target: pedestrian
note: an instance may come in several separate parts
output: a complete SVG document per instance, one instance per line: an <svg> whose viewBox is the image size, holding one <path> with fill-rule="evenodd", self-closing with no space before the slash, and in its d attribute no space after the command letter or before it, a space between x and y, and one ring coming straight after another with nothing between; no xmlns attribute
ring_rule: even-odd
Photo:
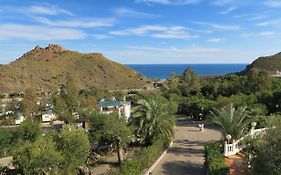
<svg viewBox="0 0 281 175"><path fill-rule="evenodd" d="M204 132L204 124L201 124L201 132Z"/></svg>

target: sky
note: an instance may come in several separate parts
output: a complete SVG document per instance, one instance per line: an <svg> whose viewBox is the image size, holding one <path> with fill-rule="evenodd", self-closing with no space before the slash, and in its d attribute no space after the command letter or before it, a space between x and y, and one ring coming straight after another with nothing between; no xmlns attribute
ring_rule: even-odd
<svg viewBox="0 0 281 175"><path fill-rule="evenodd" d="M183 64L250 63L258 57L274 54L281 51L281 0L47 0L43 1L21 0L0 0L0 64L6 64L16 59L26 52L38 45L45 47L50 43L60 45L67 49L83 52L100 52L110 59L125 64Z"/></svg>

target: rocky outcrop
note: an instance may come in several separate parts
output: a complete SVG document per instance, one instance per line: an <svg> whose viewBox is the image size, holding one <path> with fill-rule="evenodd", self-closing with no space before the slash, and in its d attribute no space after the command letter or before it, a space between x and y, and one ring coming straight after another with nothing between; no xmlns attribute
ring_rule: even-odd
<svg viewBox="0 0 281 175"><path fill-rule="evenodd" d="M48 47L44 48L47 50L54 53L57 53L65 51L66 50L62 47L58 45L54 44L49 44Z"/></svg>

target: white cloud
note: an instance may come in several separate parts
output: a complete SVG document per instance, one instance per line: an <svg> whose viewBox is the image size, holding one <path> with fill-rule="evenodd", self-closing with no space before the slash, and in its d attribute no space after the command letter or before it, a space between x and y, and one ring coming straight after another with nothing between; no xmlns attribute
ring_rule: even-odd
<svg viewBox="0 0 281 175"><path fill-rule="evenodd" d="M33 18L39 22L45 24L52 26L67 27L78 27L85 28L102 27L109 27L114 25L115 23L115 19L111 18L97 19L78 19L66 20L62 20L52 21L47 18L43 17L31 17Z"/></svg>
<svg viewBox="0 0 281 175"><path fill-rule="evenodd" d="M61 14L73 16L73 13L65 9L63 9L53 5L35 5L31 6L23 9L27 12L32 14L43 15L57 15Z"/></svg>
<svg viewBox="0 0 281 175"><path fill-rule="evenodd" d="M161 63L165 64L186 63L209 63L211 59L214 64L215 62L219 63L222 58L225 59L224 51L217 48L193 46L180 48L171 46L172 47L165 47L165 48L149 46L128 46L127 48L115 50L102 50L103 53L108 56L123 63L133 63L137 64L141 63L152 64L157 64Z"/></svg>
<svg viewBox="0 0 281 175"><path fill-rule="evenodd" d="M223 42L226 40L223 38L210 38L212 39L208 39L207 42L218 43Z"/></svg>
<svg viewBox="0 0 281 175"><path fill-rule="evenodd" d="M240 30L241 28L240 26L236 25L221 24L211 23L206 22L194 21L188 21L191 23L199 25L203 25L213 28L213 30L226 31L233 31Z"/></svg>
<svg viewBox="0 0 281 175"><path fill-rule="evenodd" d="M276 8L281 7L281 1L279 0L266 0L264 3L264 5L269 7Z"/></svg>
<svg viewBox="0 0 281 175"><path fill-rule="evenodd" d="M271 38L277 33L273 31L266 31L258 33L259 36L262 36L267 38Z"/></svg>
<svg viewBox="0 0 281 175"><path fill-rule="evenodd" d="M134 46L128 46L129 49L138 50L148 51L165 52L170 52L186 54L189 53L203 53L201 52L210 53L216 53L221 51L221 49L216 48L212 48L193 46L189 48L179 48L175 47L165 48L152 47Z"/></svg>
<svg viewBox="0 0 281 175"><path fill-rule="evenodd" d="M185 5L196 4L202 1L200 0L136 0L135 2L139 3L154 4L169 5Z"/></svg>
<svg viewBox="0 0 281 175"><path fill-rule="evenodd" d="M227 25L215 24L211 24L211 28L212 27L219 30L225 31L229 31L240 30L241 29L240 26L236 25Z"/></svg>
<svg viewBox="0 0 281 175"><path fill-rule="evenodd" d="M277 19L275 20L271 20L257 23L256 25L261 27L272 26L280 26L281 22L281 19Z"/></svg>
<svg viewBox="0 0 281 175"><path fill-rule="evenodd" d="M230 7L225 10L220 12L220 14L228 14L237 9L236 7Z"/></svg>
<svg viewBox="0 0 281 175"><path fill-rule="evenodd" d="M42 5L35 5L26 7L24 6L2 6L0 9L3 13L6 13L21 14L29 16L32 15L51 15L49 16L62 15L73 16L75 15L71 12L65 9L57 7L57 6L46 4Z"/></svg>
<svg viewBox="0 0 281 175"><path fill-rule="evenodd" d="M271 15L269 11L261 11L263 12L254 13L242 14L233 16L236 18L240 18L248 21L256 21L264 19L269 18Z"/></svg>
<svg viewBox="0 0 281 175"><path fill-rule="evenodd" d="M91 36L96 39L99 40L108 39L113 37L108 35L102 34L92 34Z"/></svg>
<svg viewBox="0 0 281 175"><path fill-rule="evenodd" d="M222 6L230 4L234 2L234 0L216 0L212 2L214 3L213 4L218 6Z"/></svg>
<svg viewBox="0 0 281 175"><path fill-rule="evenodd" d="M87 36L86 35L85 33L79 30L70 29L64 28L53 28L55 27L50 28L43 26L30 25L10 24L3 24L1 25L0 26L0 38L7 39L14 39L25 40L38 41L59 40L72 40L83 39Z"/></svg>
<svg viewBox="0 0 281 175"><path fill-rule="evenodd" d="M243 7L255 7L260 6L260 2L257 0L212 0L211 3L212 5L219 6L225 6L229 7L230 6L234 6L238 8Z"/></svg>
<svg viewBox="0 0 281 175"><path fill-rule="evenodd" d="M130 16L142 18L157 18L161 16L157 15L156 15L148 13L140 12L129 8L121 7L123 8L118 8L114 9L115 14L116 14L120 16L125 16L130 17Z"/></svg>
<svg viewBox="0 0 281 175"><path fill-rule="evenodd" d="M249 33L244 33L240 34L240 37L243 38L249 38L255 35L255 33L253 33L247 32Z"/></svg>
<svg viewBox="0 0 281 175"><path fill-rule="evenodd" d="M147 26L142 26L134 28L130 28L122 30L116 31L111 31L110 33L111 35L122 36L127 36L131 35L136 36L148 36L153 38L172 39L192 39L199 38L199 36L197 35L192 35L188 34L185 27L181 26L171 26L153 25L145 25Z"/></svg>

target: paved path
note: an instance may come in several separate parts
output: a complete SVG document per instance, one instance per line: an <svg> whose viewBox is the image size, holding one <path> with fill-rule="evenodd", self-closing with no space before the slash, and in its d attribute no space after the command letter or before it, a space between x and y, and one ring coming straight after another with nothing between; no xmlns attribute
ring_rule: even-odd
<svg viewBox="0 0 281 175"><path fill-rule="evenodd" d="M221 138L221 134L217 131L213 129L206 127L204 132L200 132L196 124L189 119L183 118L177 118L177 126L175 132L174 144L168 151L164 157L152 172L152 175L205 175L206 173L205 169L203 168L205 160L204 155L204 144L212 140L218 140Z"/></svg>

